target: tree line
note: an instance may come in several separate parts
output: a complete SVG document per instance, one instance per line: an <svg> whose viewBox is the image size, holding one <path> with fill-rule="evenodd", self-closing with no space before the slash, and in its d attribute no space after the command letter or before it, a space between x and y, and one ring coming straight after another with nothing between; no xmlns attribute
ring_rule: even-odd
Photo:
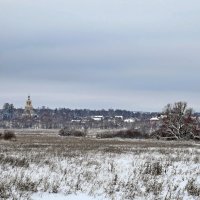
<svg viewBox="0 0 200 200"><path fill-rule="evenodd" d="M0 127L5 128L32 128L59 129L67 127L74 129L82 129L95 128L106 129L113 128L117 129L124 128L130 129L138 131L142 133L142 135L148 134L148 136L153 137L160 139L164 138L169 140L174 139L178 140L181 139L200 139L200 123L199 113L195 113L193 109L188 107L187 103L181 101L166 105L162 112L136 112L116 109L118 110L111 109L107 110L71 109L64 108L56 109L42 108L34 109L35 115L30 117L26 116L23 116L24 109L19 108L15 108L13 104L6 103L0 111ZM96 115L103 116L103 120L97 121L93 120L90 116L98 116ZM123 119L133 118L136 120L130 123L125 123ZM159 120L154 123L150 123L150 119L156 116ZM124 118L115 118L115 116L121 116Z"/></svg>

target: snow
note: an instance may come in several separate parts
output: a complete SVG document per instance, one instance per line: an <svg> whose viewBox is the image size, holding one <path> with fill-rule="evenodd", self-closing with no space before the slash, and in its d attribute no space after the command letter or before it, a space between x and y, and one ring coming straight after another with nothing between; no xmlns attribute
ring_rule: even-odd
<svg viewBox="0 0 200 200"><path fill-rule="evenodd" d="M200 187L200 175L199 177L200 165L199 156L200 150L198 145L180 148L163 147L161 142L157 147L151 147L144 143L148 146L142 147L139 141L133 146L127 142L125 147L119 144L115 144L113 139L110 143L110 151L106 151L105 147L84 152L76 151L66 152L70 149L57 149L60 151L55 152L55 147L47 148L43 147L47 143L43 143L41 149L29 149L24 152L20 145L18 150L8 151L9 149L7 145L1 147L1 152L0 177L1 181L11 192L11 199L15 199L28 200L27 196L21 199L21 195L27 195L33 200L103 200L117 200L134 199L141 200L168 199L171 194L171 199L175 199L179 195L180 199L188 200L199 199L194 195L190 195L187 190L187 185L192 179L199 189ZM162 173L155 174L150 170L154 168L155 164L159 164ZM24 158L29 162L29 166L21 166L19 161Z"/></svg>
<svg viewBox="0 0 200 200"><path fill-rule="evenodd" d="M127 119L125 119L124 122L131 123L135 122L135 119L131 118Z"/></svg>
<svg viewBox="0 0 200 200"><path fill-rule="evenodd" d="M157 117L153 117L149 120L152 121L159 121L159 118Z"/></svg>
<svg viewBox="0 0 200 200"><path fill-rule="evenodd" d="M36 193L32 195L31 200L67 200L65 199L70 200L104 200L102 199L106 200L105 198L101 197L90 197L89 195L85 194L76 194L78 195L74 194L68 195L61 194L57 193L59 194L43 193Z"/></svg>

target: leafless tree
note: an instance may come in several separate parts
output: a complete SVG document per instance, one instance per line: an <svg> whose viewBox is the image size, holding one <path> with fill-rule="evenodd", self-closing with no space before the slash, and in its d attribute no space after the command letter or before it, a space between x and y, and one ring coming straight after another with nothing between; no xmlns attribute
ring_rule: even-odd
<svg viewBox="0 0 200 200"><path fill-rule="evenodd" d="M162 125L160 132L161 133L165 136L167 137L171 137L177 139L195 138L196 127L197 121L195 117L193 117L193 111L192 109L187 107L187 103L185 102L177 102L173 104L168 104L165 108L163 112Z"/></svg>

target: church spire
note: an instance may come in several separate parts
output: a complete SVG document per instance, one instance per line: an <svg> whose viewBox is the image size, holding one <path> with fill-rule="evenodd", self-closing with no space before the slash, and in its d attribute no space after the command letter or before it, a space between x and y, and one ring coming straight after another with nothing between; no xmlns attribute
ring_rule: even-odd
<svg viewBox="0 0 200 200"><path fill-rule="evenodd" d="M29 94L28 97L28 98L26 102L24 113L25 116L33 116L34 114L32 103L30 96Z"/></svg>

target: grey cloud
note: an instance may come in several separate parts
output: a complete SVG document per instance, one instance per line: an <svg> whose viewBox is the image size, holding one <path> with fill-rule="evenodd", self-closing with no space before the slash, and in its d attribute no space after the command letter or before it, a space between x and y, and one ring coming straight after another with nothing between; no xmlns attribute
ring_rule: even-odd
<svg viewBox="0 0 200 200"><path fill-rule="evenodd" d="M145 0L138 1L126 0L95 1L91 0L82 1L78 0L70 1L60 0L56 1L48 0L35 1L15 0L11 1L3 0L0 3L0 88L2 92L1 104L12 96L18 103L29 93L35 95L36 106L46 102L51 106L68 105L72 107L108 107L112 105L116 107L135 109L160 109L163 104L182 98L191 102L198 108L197 102L200 82L198 77L200 61L199 56L200 45L199 8L200 4L198 0L190 0L165 1L157 0L153 1Z"/></svg>

